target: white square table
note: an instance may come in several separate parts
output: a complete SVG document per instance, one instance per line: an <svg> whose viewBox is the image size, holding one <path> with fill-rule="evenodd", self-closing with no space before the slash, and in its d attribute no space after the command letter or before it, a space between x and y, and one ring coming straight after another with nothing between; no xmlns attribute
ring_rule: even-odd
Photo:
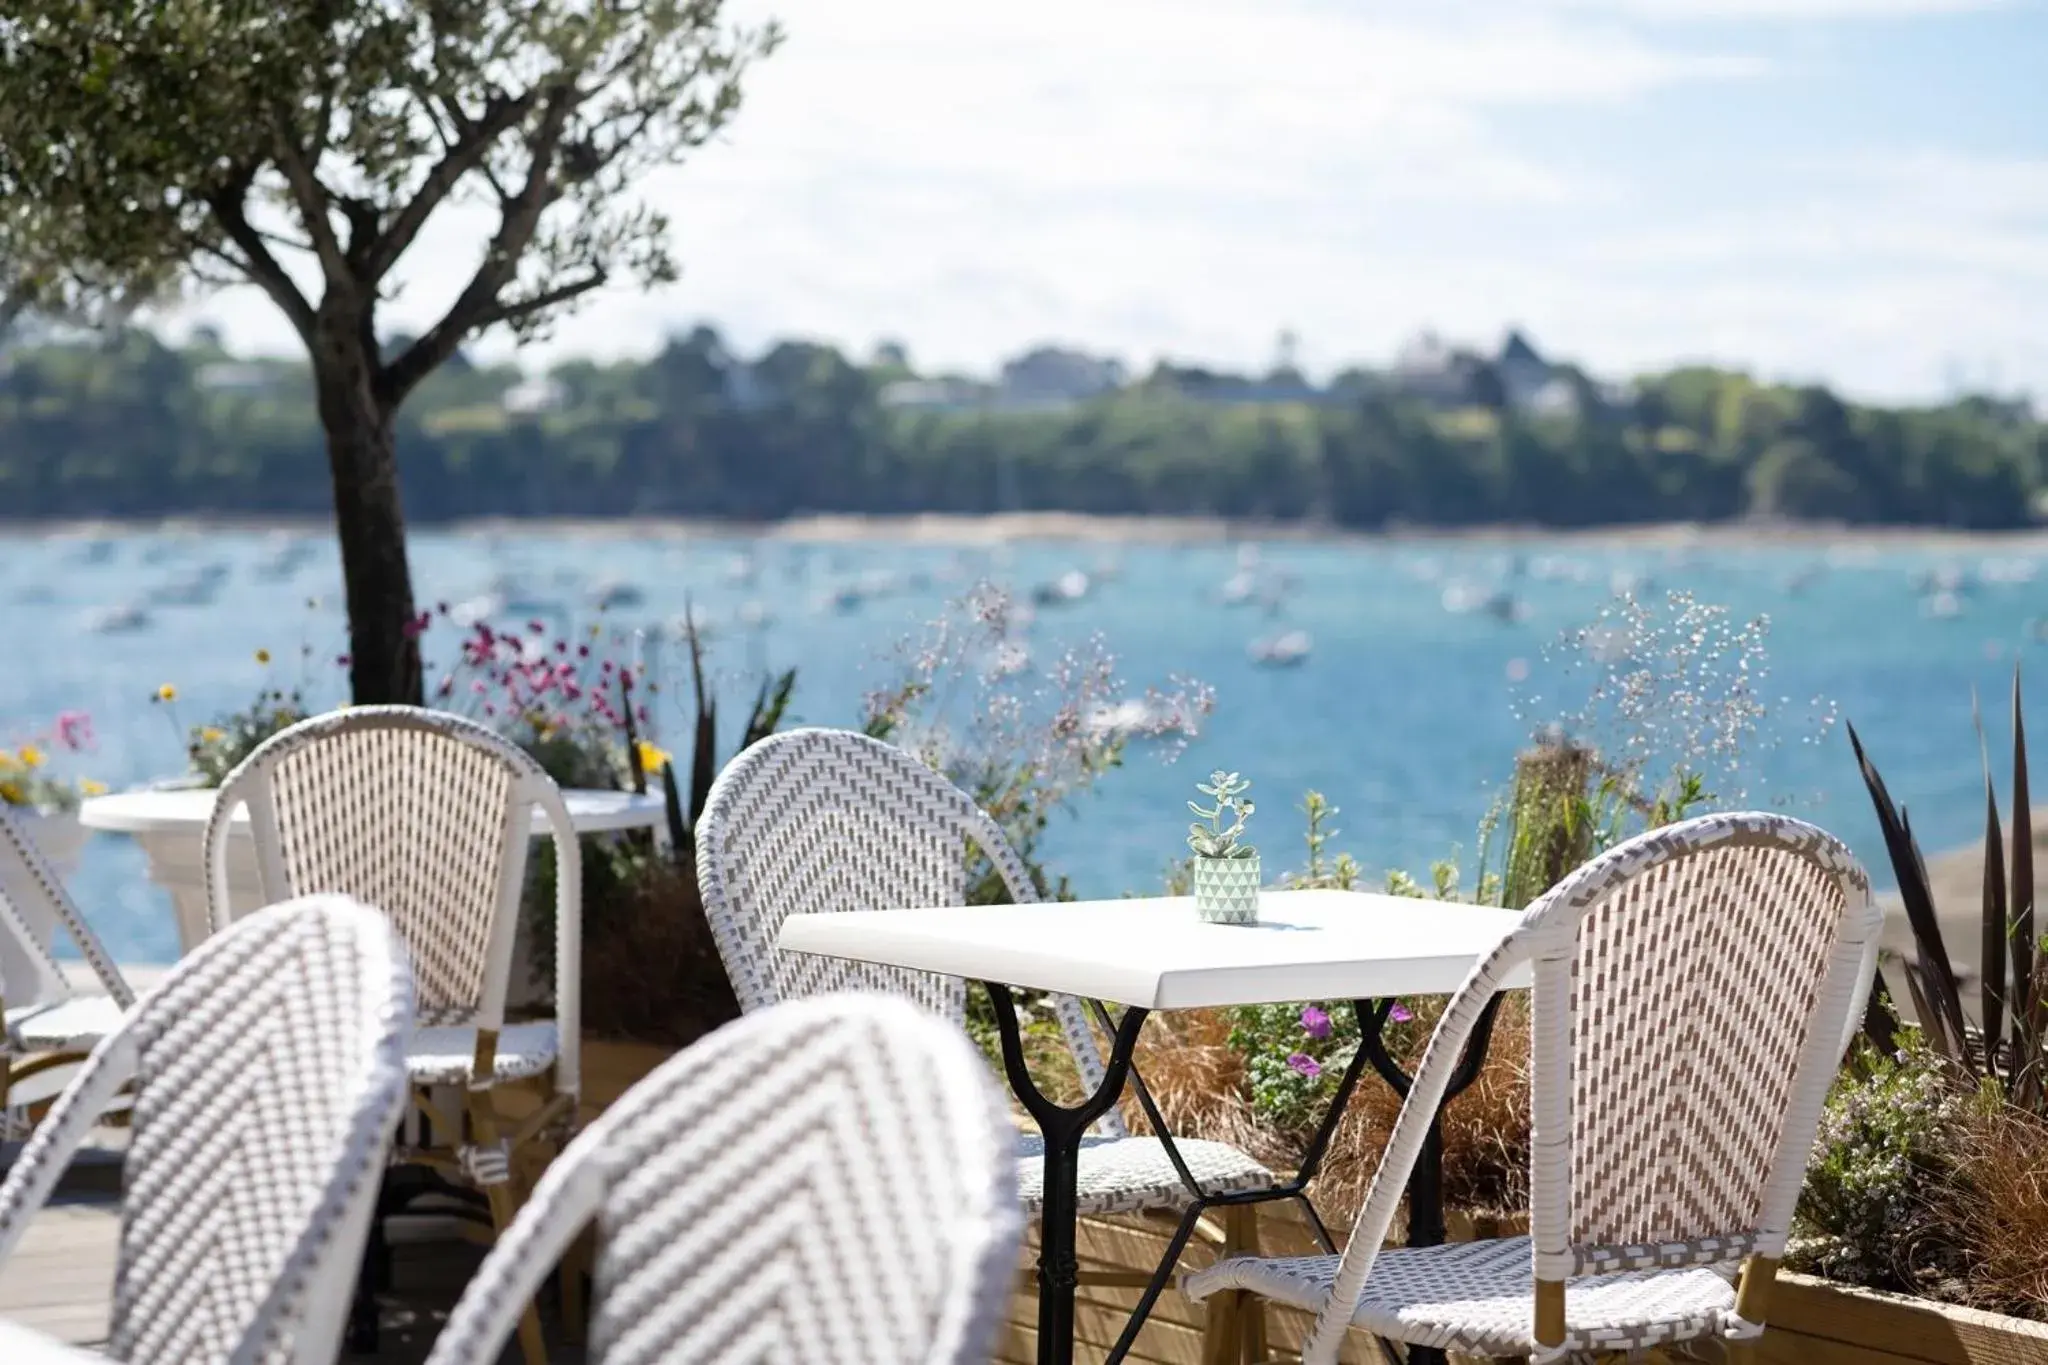
<svg viewBox="0 0 2048 1365"><path fill-rule="evenodd" d="M1190 898L1151 898L975 907L938 907L792 916L781 925L777 948L982 981L995 1005L1009 1080L1044 1135L1045 1185L1040 1228L1038 1358L1042 1365L1068 1365L1073 1353L1077 1162L1085 1131L1120 1098L1142 1020L1152 1011L1342 999L1355 1002L1364 1039L1293 1187L1256 1193L1257 1199L1300 1198L1367 1059L1404 1095L1407 1081L1378 1043L1392 997L1450 994L1521 919L1520 912L1363 892L1307 890L1262 892L1259 923L1245 927L1202 924ZM1123 1005L1102 1084L1078 1107L1049 1102L1027 1075L1011 987L1023 987ZM1441 1148L1433 1130L1411 1186L1411 1243L1441 1241ZM1179 1238L1110 1359L1127 1350L1178 1255ZM1489 1010L1450 1094L1476 1078L1491 1021ZM1183 1228L1205 1203L1254 1202L1249 1196L1205 1197L1192 1186L1197 1201ZM1138 1093L1162 1138L1171 1143L1140 1080ZM1527 987L1527 967L1506 984Z"/></svg>
<svg viewBox="0 0 2048 1365"><path fill-rule="evenodd" d="M74 1347L22 1325L0 1319L0 1360L10 1365L107 1365L105 1357Z"/></svg>

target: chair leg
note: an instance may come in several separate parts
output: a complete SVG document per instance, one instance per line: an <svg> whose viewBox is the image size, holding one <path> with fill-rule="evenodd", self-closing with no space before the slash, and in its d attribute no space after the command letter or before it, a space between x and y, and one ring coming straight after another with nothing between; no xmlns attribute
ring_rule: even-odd
<svg viewBox="0 0 2048 1365"><path fill-rule="evenodd" d="M352 1354L369 1355L377 1352L379 1340L379 1309L377 1293L390 1287L390 1248L386 1237L384 1200L380 1191L379 1206L373 1213L354 1291L344 1336L345 1350Z"/></svg>
<svg viewBox="0 0 2048 1365"><path fill-rule="evenodd" d="M587 1228L571 1242L560 1267L560 1297L564 1334L570 1342L580 1342L584 1335L587 1309L584 1284L594 1260L591 1242L595 1232Z"/></svg>
<svg viewBox="0 0 2048 1365"><path fill-rule="evenodd" d="M1243 1291L1229 1290L1212 1295L1205 1304L1202 1332L1202 1365L1239 1365L1241 1346L1240 1330Z"/></svg>
<svg viewBox="0 0 2048 1365"><path fill-rule="evenodd" d="M1738 1286L1734 1313L1747 1322L1762 1325L1766 1320L1778 1265L1775 1259L1752 1255L1744 1263ZM1723 1339L1723 1358L1731 1365L1754 1365L1758 1355L1754 1340Z"/></svg>
<svg viewBox="0 0 2048 1365"><path fill-rule="evenodd" d="M1238 1360L1244 1365L1259 1365L1266 1360L1268 1348L1266 1334L1265 1300L1262 1296L1247 1292L1240 1296L1237 1332L1240 1344ZM1260 1250L1256 1205L1239 1205L1226 1209L1226 1254L1257 1256Z"/></svg>
<svg viewBox="0 0 2048 1365"><path fill-rule="evenodd" d="M518 1202L512 1182L514 1177L508 1153L504 1170L493 1173L493 1178L482 1182L491 1213L495 1237L502 1237L517 1214ZM496 1151L501 1140L494 1102L487 1090L468 1092L467 1103L472 1142L479 1150ZM519 1323L518 1337L525 1365L546 1365L547 1357L536 1304L528 1302Z"/></svg>

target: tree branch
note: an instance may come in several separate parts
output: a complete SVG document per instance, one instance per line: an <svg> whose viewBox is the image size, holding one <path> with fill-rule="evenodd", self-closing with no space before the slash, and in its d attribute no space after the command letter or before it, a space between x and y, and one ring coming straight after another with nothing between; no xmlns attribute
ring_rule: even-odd
<svg viewBox="0 0 2048 1365"><path fill-rule="evenodd" d="M378 374L378 397L389 408L395 408L419 382L453 354L464 338L484 321L495 308L500 293L516 276L520 260L532 240L544 211L557 195L552 169L570 115L580 101L573 83L565 81L549 92L540 124L529 140L531 156L527 177L518 194L505 202L500 225L474 275L440 321Z"/></svg>
<svg viewBox="0 0 2048 1365"><path fill-rule="evenodd" d="M367 259L378 234L380 218L376 205L364 199L346 195L336 195L336 201L349 230L344 256L351 266L355 278L364 284L365 292L374 296L375 284L365 273Z"/></svg>
<svg viewBox="0 0 2048 1365"><path fill-rule="evenodd" d="M488 100L483 117L472 123L465 118L445 155L434 165L420 187L366 254L364 284L373 286L396 264L431 216L462 178L480 165L499 136L522 120L532 109L541 91L536 87L514 98Z"/></svg>
<svg viewBox="0 0 2048 1365"><path fill-rule="evenodd" d="M277 161L284 174L324 272L331 282L350 279L345 257L328 215L329 196L304 158L287 121L279 117L274 133Z"/></svg>
<svg viewBox="0 0 2048 1365"><path fill-rule="evenodd" d="M604 269L595 269L582 278L527 298L488 309L473 325L474 330L501 324L515 324L534 314L568 302L605 284L609 277Z"/></svg>
<svg viewBox="0 0 2048 1365"><path fill-rule="evenodd" d="M246 195L253 178L253 171L246 171L205 201L225 235L241 252L240 260L221 252L215 253L245 272L281 309L310 350L315 336L315 310L269 250L262 237L249 223L246 213Z"/></svg>

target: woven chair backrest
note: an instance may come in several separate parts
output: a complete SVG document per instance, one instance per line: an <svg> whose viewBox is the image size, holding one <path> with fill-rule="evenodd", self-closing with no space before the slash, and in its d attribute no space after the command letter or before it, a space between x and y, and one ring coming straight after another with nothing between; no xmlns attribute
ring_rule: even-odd
<svg viewBox="0 0 2048 1365"><path fill-rule="evenodd" d="M1575 924L1567 975L1538 963L1538 1042L1533 1080L1539 1104L1553 1113L1560 1092L1569 1087L1568 1225L1561 1223L1557 1168L1539 1163L1531 1179L1547 1196L1535 1216L1553 1247L1561 1224L1577 1274L1612 1266L1733 1261L1747 1254L1770 1224L1772 1184L1785 1176L1787 1126L1802 1095L1818 1106L1840 1054L1838 1045L1823 1061L1809 1062L1808 1043L1816 1029L1840 1043L1839 1009L1823 1009L1831 964L1871 910L1868 886L1853 856L1831 835L1794 819L1764 815L1703 817L1647 834L1580 870L1544 900L1533 925ZM1563 1032L1569 1037L1569 1069L1557 1066ZM1803 1151L1791 1155L1794 1181L1803 1169Z"/></svg>
<svg viewBox="0 0 2048 1365"><path fill-rule="evenodd" d="M743 1011L826 992L883 991L909 999L953 1022L965 1019L965 983L957 978L779 950L775 944L783 921L795 914L966 905L975 853L992 865L1013 904L1037 901L1031 876L996 823L969 796L910 752L856 732L808 727L766 737L730 761L711 787L697 835L697 868L706 916ZM1070 1050L1086 1084L1095 1085L1102 1075L1101 1051L1078 1001L1062 996L1053 1000ZM1098 1125L1105 1133L1122 1134L1121 1120L1112 1112Z"/></svg>
<svg viewBox="0 0 2048 1365"><path fill-rule="evenodd" d="M580 868L574 831L557 788L534 759L481 724L447 713L398 705L349 708L298 723L260 745L225 781L206 832L210 919L216 932L229 918L225 858L235 809L246 804L265 901L326 891L351 895L385 910L413 957L420 1023L498 1025L502 1020L528 857L531 817L537 805L551 824L558 866L557 1004L567 1030L580 967Z"/></svg>
<svg viewBox="0 0 2048 1365"><path fill-rule="evenodd" d="M741 1365L782 1360L813 1365L980 1365L990 1357L1014 1280L1021 1228L1014 1177L1014 1128L986 1066L962 1033L908 1002L869 993L810 998L749 1014L681 1053L627 1092L550 1166L515 1222L480 1269L437 1341L428 1365L495 1363L522 1310L562 1252L594 1217L599 1227L589 1359L593 1365Z"/></svg>
<svg viewBox="0 0 2048 1365"><path fill-rule="evenodd" d="M403 1041L411 1021L411 983L405 953L383 915L334 895L269 907L199 945L99 1044L28 1143L0 1189L0 1255L11 1247L116 1089L131 1079L135 1084L107 1352L113 1359L142 1365L331 1360L405 1087Z"/></svg>

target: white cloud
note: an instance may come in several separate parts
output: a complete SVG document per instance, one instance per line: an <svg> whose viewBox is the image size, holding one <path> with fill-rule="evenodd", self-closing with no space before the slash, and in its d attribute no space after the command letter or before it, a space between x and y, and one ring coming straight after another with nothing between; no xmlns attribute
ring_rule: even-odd
<svg viewBox="0 0 2048 1365"><path fill-rule="evenodd" d="M714 319L744 347L796 333L860 348L881 335L906 339L920 363L977 368L1047 337L1119 352L1140 365L1163 353L1235 364L1263 364L1280 327L1297 328L1312 365L1384 356L1420 326L1485 338L1518 321L1564 352L1622 370L1696 352L1838 376L1867 391L1931 388L1944 335L2022 351L2020 317L2042 313L2040 169L1927 157L1827 168L1811 201L1671 225L1641 200L1631 165L1587 165L1567 147L1527 151L1510 135L1520 114L1569 107L1627 119L1656 93L1703 83L1736 92L1772 68L1695 31L1681 41L1637 20L1733 9L1704 0L1455 1L1448 9L1227 0L1056 0L999 9L944 0L778 0L791 41L757 72L739 119L721 143L647 189L674 217L685 280L657 297L620 289L600 297L531 355L646 353L673 327ZM419 326L446 301L477 255L479 223L444 223L416 248L392 323ZM266 303L243 290L205 305L243 344L290 345ZM1747 0L1744 9L1877 12L1908 0ZM1895 341L1839 324L1888 296L1901 330Z"/></svg>
<svg viewBox="0 0 2048 1365"><path fill-rule="evenodd" d="M2014 0L1532 0L1537 8L1559 12L1594 13L1652 21L1789 22L1879 21L1962 14L2010 7ZM1448 0L1453 3L1501 4L1514 0ZM1515 6L1526 13L1527 2Z"/></svg>

